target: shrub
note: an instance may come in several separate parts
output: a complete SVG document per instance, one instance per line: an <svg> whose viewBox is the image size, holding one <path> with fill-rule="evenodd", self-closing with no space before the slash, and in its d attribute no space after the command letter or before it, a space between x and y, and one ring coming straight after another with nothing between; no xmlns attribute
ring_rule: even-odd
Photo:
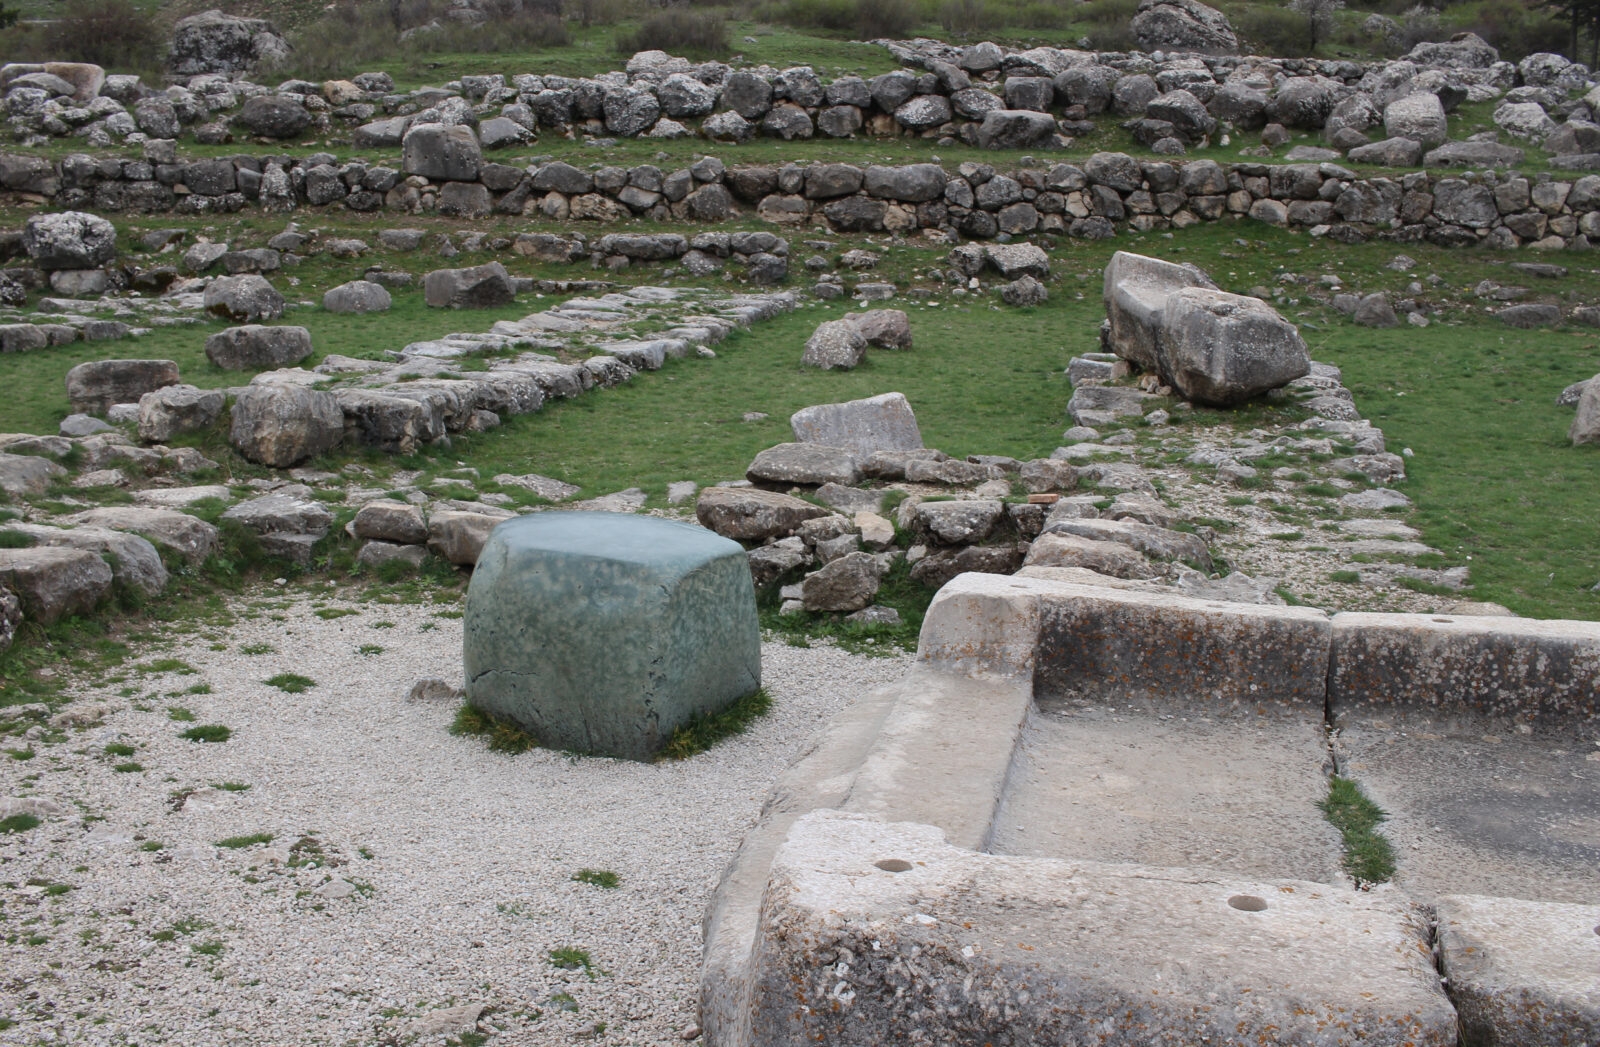
<svg viewBox="0 0 1600 1047"><path fill-rule="evenodd" d="M942 27L947 35L955 37L972 37L987 31L992 23L988 9L982 0L945 0L940 9L939 18Z"/></svg>
<svg viewBox="0 0 1600 1047"><path fill-rule="evenodd" d="M787 0L775 13L778 19L792 26L847 32L860 39L904 36L917 21L917 13L912 0Z"/></svg>
<svg viewBox="0 0 1600 1047"><path fill-rule="evenodd" d="M561 18L536 11L524 11L482 27L459 23L444 22L440 29L417 34L407 41L408 46L423 54L507 52L567 46L572 40Z"/></svg>
<svg viewBox="0 0 1600 1047"><path fill-rule="evenodd" d="M1561 53L1575 61L1585 57L1592 59L1593 55L1568 54L1572 43L1570 26L1550 16L1549 11L1527 7L1509 0L1488 0L1480 8L1472 30L1500 51L1503 59L1514 62L1530 54L1544 52Z"/></svg>
<svg viewBox="0 0 1600 1047"><path fill-rule="evenodd" d="M630 55L639 51L657 49L676 54L703 56L725 55L730 49L726 21L720 12L673 9L650 15L634 32L620 32L615 39L617 53Z"/></svg>
<svg viewBox="0 0 1600 1047"><path fill-rule="evenodd" d="M1418 4L1404 12L1400 19L1401 26L1398 47L1401 52L1408 52L1418 43L1444 40L1448 34L1443 30L1439 13L1433 8Z"/></svg>
<svg viewBox="0 0 1600 1047"><path fill-rule="evenodd" d="M1234 21L1240 36L1250 43L1249 52L1282 56L1300 56L1308 54L1307 17L1292 10L1282 8L1261 7L1249 9Z"/></svg>
<svg viewBox="0 0 1600 1047"><path fill-rule="evenodd" d="M149 69L159 65L163 56L164 42L156 24L128 0L74 0L58 19L44 28L44 42L56 59L89 62L110 68Z"/></svg>
<svg viewBox="0 0 1600 1047"><path fill-rule="evenodd" d="M312 80L346 77L375 66L398 51L400 21L410 17L410 7L419 5L421 15L428 12L427 4L419 0L419 4L390 3L388 13L379 5L347 2L336 5L323 17L294 38L294 68L299 77Z"/></svg>
<svg viewBox="0 0 1600 1047"><path fill-rule="evenodd" d="M1099 50L1128 50L1137 47L1129 26L1137 10L1137 0L1091 0L1078 9L1078 19L1089 26L1087 37L1091 48Z"/></svg>

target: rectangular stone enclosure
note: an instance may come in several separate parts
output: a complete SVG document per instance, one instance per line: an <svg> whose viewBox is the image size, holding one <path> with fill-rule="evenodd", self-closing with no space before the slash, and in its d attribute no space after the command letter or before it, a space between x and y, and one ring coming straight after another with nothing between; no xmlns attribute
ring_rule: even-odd
<svg viewBox="0 0 1600 1047"><path fill-rule="evenodd" d="M464 625L464 666L468 702L485 713L513 722L553 748L639 760L653 759L680 724L721 710L760 689L760 642L753 586L745 554L737 543L695 526L662 519L603 512L546 512L509 519L490 532L468 589Z"/></svg>

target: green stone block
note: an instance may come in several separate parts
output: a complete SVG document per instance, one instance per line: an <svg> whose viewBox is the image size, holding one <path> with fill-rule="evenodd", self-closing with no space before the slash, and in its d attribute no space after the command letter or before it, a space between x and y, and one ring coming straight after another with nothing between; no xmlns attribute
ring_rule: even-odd
<svg viewBox="0 0 1600 1047"><path fill-rule="evenodd" d="M751 573L741 545L699 527L664 519L603 512L543 512L508 520L493 529L474 569L467 596L464 623L464 664L468 702L482 711L520 725L549 747L641 760L652 759L679 726L697 716L718 712L760 688L760 639Z"/></svg>

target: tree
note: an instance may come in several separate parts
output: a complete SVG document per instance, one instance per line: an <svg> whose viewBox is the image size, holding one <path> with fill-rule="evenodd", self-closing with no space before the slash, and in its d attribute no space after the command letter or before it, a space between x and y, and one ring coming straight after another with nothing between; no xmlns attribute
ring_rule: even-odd
<svg viewBox="0 0 1600 1047"><path fill-rule="evenodd" d="M1544 0L1538 5L1553 12L1567 23L1570 35L1568 57L1573 60L1578 59L1580 33L1587 33L1591 42L1590 61L1591 68L1600 58L1600 0Z"/></svg>
<svg viewBox="0 0 1600 1047"><path fill-rule="evenodd" d="M1330 35L1334 27L1336 13L1345 7L1345 0L1290 0L1288 8L1306 18L1307 33L1309 38L1308 54L1313 54L1320 42Z"/></svg>
<svg viewBox="0 0 1600 1047"><path fill-rule="evenodd" d="M0 29L8 28L16 24L20 16L18 12L10 8L3 3L0 3Z"/></svg>

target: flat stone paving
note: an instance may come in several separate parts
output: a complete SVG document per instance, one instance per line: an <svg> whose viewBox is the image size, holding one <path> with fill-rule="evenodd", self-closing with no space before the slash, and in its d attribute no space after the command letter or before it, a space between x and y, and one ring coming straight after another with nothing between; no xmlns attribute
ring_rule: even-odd
<svg viewBox="0 0 1600 1047"><path fill-rule="evenodd" d="M1316 805L1326 795L1329 752L1319 714L1211 718L1192 712L1057 705L1033 712L1011 769L1004 803L993 829L990 850L1000 854L1215 869L1246 876L1340 883L1340 839Z"/></svg>
<svg viewBox="0 0 1600 1047"><path fill-rule="evenodd" d="M1395 847L1398 868L1395 882L1423 901L1447 894L1501 895L1532 900L1592 904L1600 895L1600 756L1593 734L1536 730L1526 736L1509 724L1346 718L1338 738L1344 769L1390 817L1381 829Z"/></svg>

